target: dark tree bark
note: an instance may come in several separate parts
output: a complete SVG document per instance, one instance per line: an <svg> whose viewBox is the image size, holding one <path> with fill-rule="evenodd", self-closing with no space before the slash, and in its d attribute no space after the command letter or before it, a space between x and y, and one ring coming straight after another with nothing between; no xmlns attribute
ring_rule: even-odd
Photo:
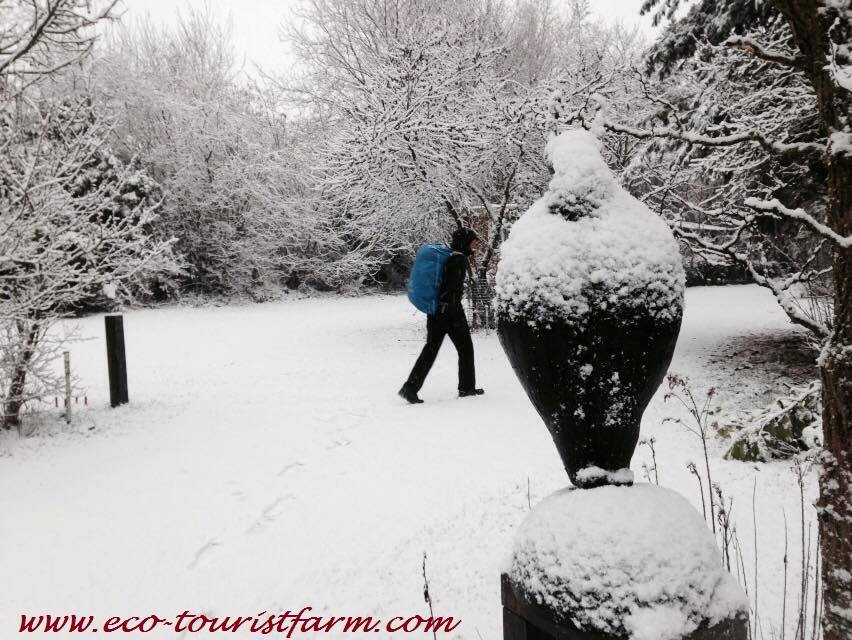
<svg viewBox="0 0 852 640"><path fill-rule="evenodd" d="M847 640L852 637L852 431L852 298L852 250L836 250L833 260L835 295L835 330L823 352L821 360L821 374L823 386L823 425L825 450L820 478L820 496L817 504L820 534L824 607L823 622L824 640ZM852 232L852 202L849 177L852 172L852 164L847 157L844 162L836 162L830 184L836 200L832 208L833 227L848 237Z"/></svg>

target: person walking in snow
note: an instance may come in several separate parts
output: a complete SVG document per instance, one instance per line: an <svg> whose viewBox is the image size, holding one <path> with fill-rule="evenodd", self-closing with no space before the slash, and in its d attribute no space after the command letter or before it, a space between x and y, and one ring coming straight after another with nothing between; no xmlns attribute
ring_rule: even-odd
<svg viewBox="0 0 852 640"><path fill-rule="evenodd" d="M398 394L412 404L424 402L417 396L436 358L445 336L449 336L458 353L458 387L459 397L464 397L483 394L484 390L475 386L474 352L468 323L462 306L463 290L468 256L472 255L477 237L476 233L468 228L460 228L453 232L450 248L454 251L447 261L441 286L437 313L427 315L427 335L426 342L407 380L400 390Z"/></svg>

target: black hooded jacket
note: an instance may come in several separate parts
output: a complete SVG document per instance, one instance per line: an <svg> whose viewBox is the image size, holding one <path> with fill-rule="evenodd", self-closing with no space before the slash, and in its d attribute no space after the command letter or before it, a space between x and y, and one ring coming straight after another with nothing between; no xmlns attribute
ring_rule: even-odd
<svg viewBox="0 0 852 640"><path fill-rule="evenodd" d="M456 314L463 313L462 303L464 288L464 282L468 264L467 257L473 254L471 244L478 237L472 230L465 228L454 231L450 247L453 251L446 264L439 298L440 304L438 313Z"/></svg>

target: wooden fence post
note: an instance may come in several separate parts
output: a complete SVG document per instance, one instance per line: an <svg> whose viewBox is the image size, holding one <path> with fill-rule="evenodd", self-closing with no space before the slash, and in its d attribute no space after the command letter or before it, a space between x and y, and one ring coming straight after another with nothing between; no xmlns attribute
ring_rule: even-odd
<svg viewBox="0 0 852 640"><path fill-rule="evenodd" d="M70 423L71 419L71 390L70 367L70 355L69 351L63 351L65 385L65 417L66 423Z"/></svg>
<svg viewBox="0 0 852 640"><path fill-rule="evenodd" d="M123 329L123 315L105 315L105 322L107 355L110 391L110 405L114 407L128 402L128 392L124 334Z"/></svg>

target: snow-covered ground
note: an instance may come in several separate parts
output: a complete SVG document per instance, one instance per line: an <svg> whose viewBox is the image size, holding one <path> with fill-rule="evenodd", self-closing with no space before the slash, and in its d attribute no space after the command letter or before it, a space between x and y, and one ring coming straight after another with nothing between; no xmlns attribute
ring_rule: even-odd
<svg viewBox="0 0 852 640"><path fill-rule="evenodd" d="M464 620L452 637L491 640L501 637L499 578L514 531L533 503L568 483L554 446L515 378L494 334L475 336L478 381L486 396L457 399L455 354L448 340L421 394L426 404L410 407L395 395L422 345L425 323L402 296L310 299L262 305L144 310L125 313L131 405L109 410L102 317L87 318L79 323L86 341L72 345L72 365L88 394L89 408L78 405L74 425L60 428L53 421L25 440L7 432L0 437L0 512L2 516L0 638L15 638L21 613L85 613L99 616L176 615L183 611L246 615L312 605L315 614L396 616L429 613L423 598L422 558L425 551L435 612ZM808 374L796 333L766 292L752 286L689 289L684 325L671 370L690 377L697 392L716 385L724 412L767 402L789 381ZM785 513L790 526L791 585L798 555L799 492L788 463L752 465L721 460L722 446L714 443L713 477L730 497L752 591L754 538L759 542L758 591L764 634L781 620ZM642 434L656 436L660 483L683 494L701 510L696 481L684 468L687 460L701 461L700 441L662 418L680 413L659 391L645 415ZM632 463L638 479L649 453L640 447ZM807 479L805 499L810 506L817 493L813 473ZM758 530L752 531L753 487Z"/></svg>

